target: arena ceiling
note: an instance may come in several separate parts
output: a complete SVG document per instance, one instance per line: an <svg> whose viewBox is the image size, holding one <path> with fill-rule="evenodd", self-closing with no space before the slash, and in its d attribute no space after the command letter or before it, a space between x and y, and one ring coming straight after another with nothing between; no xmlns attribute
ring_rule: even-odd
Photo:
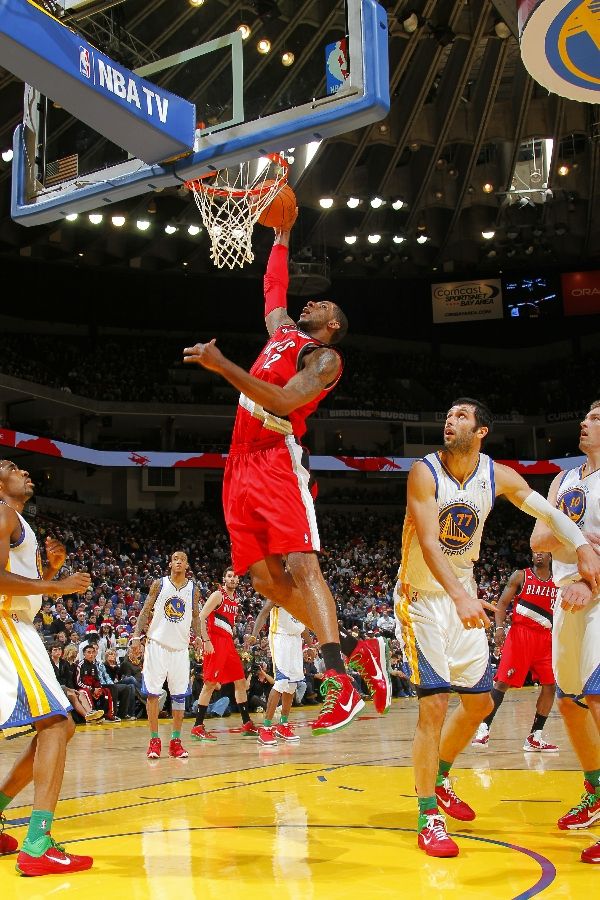
<svg viewBox="0 0 600 900"><path fill-rule="evenodd" d="M600 217L595 213L600 197L600 108L551 95L531 79L520 60L514 0L387 0L391 99L390 115L376 124L323 142L307 171L291 173L301 211L294 233L293 256L308 270L329 263L331 276L414 278L438 273L497 272L499 268L596 266L600 260ZM180 269L185 262L187 272L214 274L206 235L195 240L163 233L168 220L184 224L199 219L191 196L183 188L127 201L125 213L133 220L142 214L150 216L154 228L142 235L134 227L94 229L84 222L25 227L10 219L10 164L0 162L0 255L70 264L161 271ZM211 37L211 23L231 19L231 31L246 19L258 38L263 28L275 35L298 10L298 0L208 0L196 7L183 0L97 0L72 22L75 29L128 67L163 56ZM0 148L7 149L22 117L23 84L0 68ZM256 233L257 262L242 274L259 275L270 236L260 227ZM325 0L306 0L301 4L305 26L314 23L313 9ZM331 209L320 208L321 197L334 199ZM350 196L361 201L354 209L346 205ZM377 209L370 205L375 196L384 201ZM369 242L368 235L381 235L378 243ZM345 236L357 236L353 244L346 243Z"/></svg>

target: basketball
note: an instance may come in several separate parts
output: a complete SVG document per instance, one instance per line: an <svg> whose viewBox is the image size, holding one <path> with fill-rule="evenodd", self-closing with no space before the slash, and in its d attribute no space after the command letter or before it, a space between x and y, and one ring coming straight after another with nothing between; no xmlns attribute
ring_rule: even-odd
<svg viewBox="0 0 600 900"><path fill-rule="evenodd" d="M264 226L288 231L292 227L297 217L297 200L294 192L289 185L285 184L258 218L258 222Z"/></svg>

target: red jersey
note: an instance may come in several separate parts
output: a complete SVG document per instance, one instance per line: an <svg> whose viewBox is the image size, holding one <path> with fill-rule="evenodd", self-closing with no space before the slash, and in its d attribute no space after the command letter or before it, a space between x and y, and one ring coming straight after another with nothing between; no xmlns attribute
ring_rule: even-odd
<svg viewBox="0 0 600 900"><path fill-rule="evenodd" d="M218 606L207 617L207 631L210 637L215 633L218 635L226 632L233 637L233 630L236 616L239 609L239 602L237 593L231 598L221 586L219 588L222 598Z"/></svg>
<svg viewBox="0 0 600 900"><path fill-rule="evenodd" d="M231 447L252 444L262 447L284 441L285 436L292 435L299 441L307 430L306 421L326 395L334 388L342 374L343 362L338 350L342 366L336 379L313 400L291 412L289 416L281 417L267 411L261 405L241 394L232 436ZM335 349L303 332L295 325L281 325L272 335L250 370L250 374L263 381L284 387L294 375L301 370L304 360L309 353L320 347Z"/></svg>
<svg viewBox="0 0 600 900"><path fill-rule="evenodd" d="M514 609L512 619L512 624L522 624L547 630L552 629L553 612L558 590L551 577L547 580L542 580L535 575L532 569L528 568L524 570L524 578L521 590L514 600Z"/></svg>

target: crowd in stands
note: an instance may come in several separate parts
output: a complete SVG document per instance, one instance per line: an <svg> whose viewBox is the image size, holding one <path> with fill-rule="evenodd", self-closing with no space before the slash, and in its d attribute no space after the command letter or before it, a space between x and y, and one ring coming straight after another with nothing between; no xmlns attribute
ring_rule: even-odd
<svg viewBox="0 0 600 900"><path fill-rule="evenodd" d="M58 520L39 515L34 523L42 547L47 534L62 540L67 549L65 571L88 570L93 582L85 595L60 598L44 597L41 612L34 620L52 655L62 666L60 681L77 699L76 714L80 721L98 721L98 713L110 721L144 716L144 698L140 683L144 648L130 639L152 581L166 573L169 556L176 549L184 549L188 555L190 575L198 581L203 598L209 597L229 560L229 541L223 521L203 508L184 502L176 512L140 511L126 522L67 515ZM399 563L402 521L397 512L364 510L356 513L319 512L323 548L321 566L335 599L340 623L357 637L385 636L390 642L394 696L412 696L399 643L394 635L393 594ZM533 521L500 499L486 524L480 559L475 569L480 596L492 601L497 600L511 572L530 563L529 537ZM264 709L272 680L269 647L266 630L253 642L254 621L264 601L254 590L246 577L238 585L241 605L234 636L247 673L250 709ZM305 648L305 685L298 693L297 702L317 703L324 666L316 639ZM187 707L190 716L201 687L201 655L190 646L190 670L193 690ZM212 702L227 698L229 711L234 707L233 694L225 689ZM166 690L158 706L167 715L169 699Z"/></svg>
<svg viewBox="0 0 600 900"><path fill-rule="evenodd" d="M600 395L600 364L597 353L589 353L520 368L489 365L464 357L450 359L423 353L375 352L372 348L364 349L350 339L342 347L347 363L338 388L322 406L327 407L414 411L443 409L458 395L484 396L495 413L542 414L547 411L579 410ZM0 372L96 400L126 402L229 404L235 402L236 393L221 380L185 367L182 362L183 337L140 335L100 335L95 338L69 335L27 334L26 341L21 334L5 333L0 338ZM264 344L264 335L224 335L219 338L219 347L240 365L248 369Z"/></svg>

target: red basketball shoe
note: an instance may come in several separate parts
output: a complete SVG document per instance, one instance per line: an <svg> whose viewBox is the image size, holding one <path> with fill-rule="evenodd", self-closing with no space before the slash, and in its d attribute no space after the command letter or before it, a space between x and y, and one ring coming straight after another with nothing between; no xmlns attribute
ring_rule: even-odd
<svg viewBox="0 0 600 900"><path fill-rule="evenodd" d="M600 819L600 793L596 793L592 784L585 780L585 791L582 796L580 803L559 819L557 824L559 829L564 830L574 830L588 827Z"/></svg>
<svg viewBox="0 0 600 900"><path fill-rule="evenodd" d="M370 691L376 711L381 714L387 713L390 707L392 693L391 682L388 671L388 650L386 641L380 637L359 641L348 661L348 667L359 673Z"/></svg>
<svg viewBox="0 0 600 900"><path fill-rule="evenodd" d="M294 731L292 726L288 723L277 724L274 729L276 736L287 742L297 742L301 739Z"/></svg>
<svg viewBox="0 0 600 900"><path fill-rule="evenodd" d="M259 726L258 729L258 733L257 742L264 746L278 746L273 727Z"/></svg>
<svg viewBox="0 0 600 900"><path fill-rule="evenodd" d="M543 740L541 730L529 734L526 739L523 746L523 750L529 752L559 752L559 747Z"/></svg>
<svg viewBox="0 0 600 900"><path fill-rule="evenodd" d="M182 745L180 738L171 738L169 745L169 756L173 758L186 759L189 757L189 753Z"/></svg>
<svg viewBox="0 0 600 900"><path fill-rule="evenodd" d="M10 835L4 832L5 822L5 817L0 813L0 855L3 855L11 853L18 849L18 841Z"/></svg>
<svg viewBox="0 0 600 900"><path fill-rule="evenodd" d="M425 813L426 819L426 823L420 831L418 835L418 847L426 852L426 854L435 857L455 857L459 854L459 849L457 845L447 833L445 820L444 816L434 810Z"/></svg>
<svg viewBox="0 0 600 900"><path fill-rule="evenodd" d="M191 729L191 736L193 740L200 741L208 741L213 742L217 740L217 735L211 732L207 732L203 724L195 726Z"/></svg>
<svg viewBox="0 0 600 900"><path fill-rule="evenodd" d="M347 726L364 706L364 702L356 690L350 676L339 673L332 668L325 672L320 691L324 698L321 715L314 721L312 728L313 736L332 732Z"/></svg>
<svg viewBox="0 0 600 900"><path fill-rule="evenodd" d="M441 786L436 786L435 791L438 801L445 812L453 818L462 821L470 821L474 819L476 815L473 809L456 795L451 786L450 778L446 777Z"/></svg>
<svg viewBox="0 0 600 900"><path fill-rule="evenodd" d="M147 751L147 759L158 759L160 756L162 747L160 738L151 738Z"/></svg>
<svg viewBox="0 0 600 900"><path fill-rule="evenodd" d="M581 861L587 863L600 864L600 841L585 849L581 854Z"/></svg>
<svg viewBox="0 0 600 900"><path fill-rule="evenodd" d="M89 869L93 864L93 858L88 856L80 856L68 853L50 837L51 846L39 857L32 856L22 850L17 857L16 870L19 874L30 877L57 874L65 875Z"/></svg>
<svg viewBox="0 0 600 900"><path fill-rule="evenodd" d="M244 724L241 729L241 734L244 736L257 736L259 732L258 727L250 720Z"/></svg>

